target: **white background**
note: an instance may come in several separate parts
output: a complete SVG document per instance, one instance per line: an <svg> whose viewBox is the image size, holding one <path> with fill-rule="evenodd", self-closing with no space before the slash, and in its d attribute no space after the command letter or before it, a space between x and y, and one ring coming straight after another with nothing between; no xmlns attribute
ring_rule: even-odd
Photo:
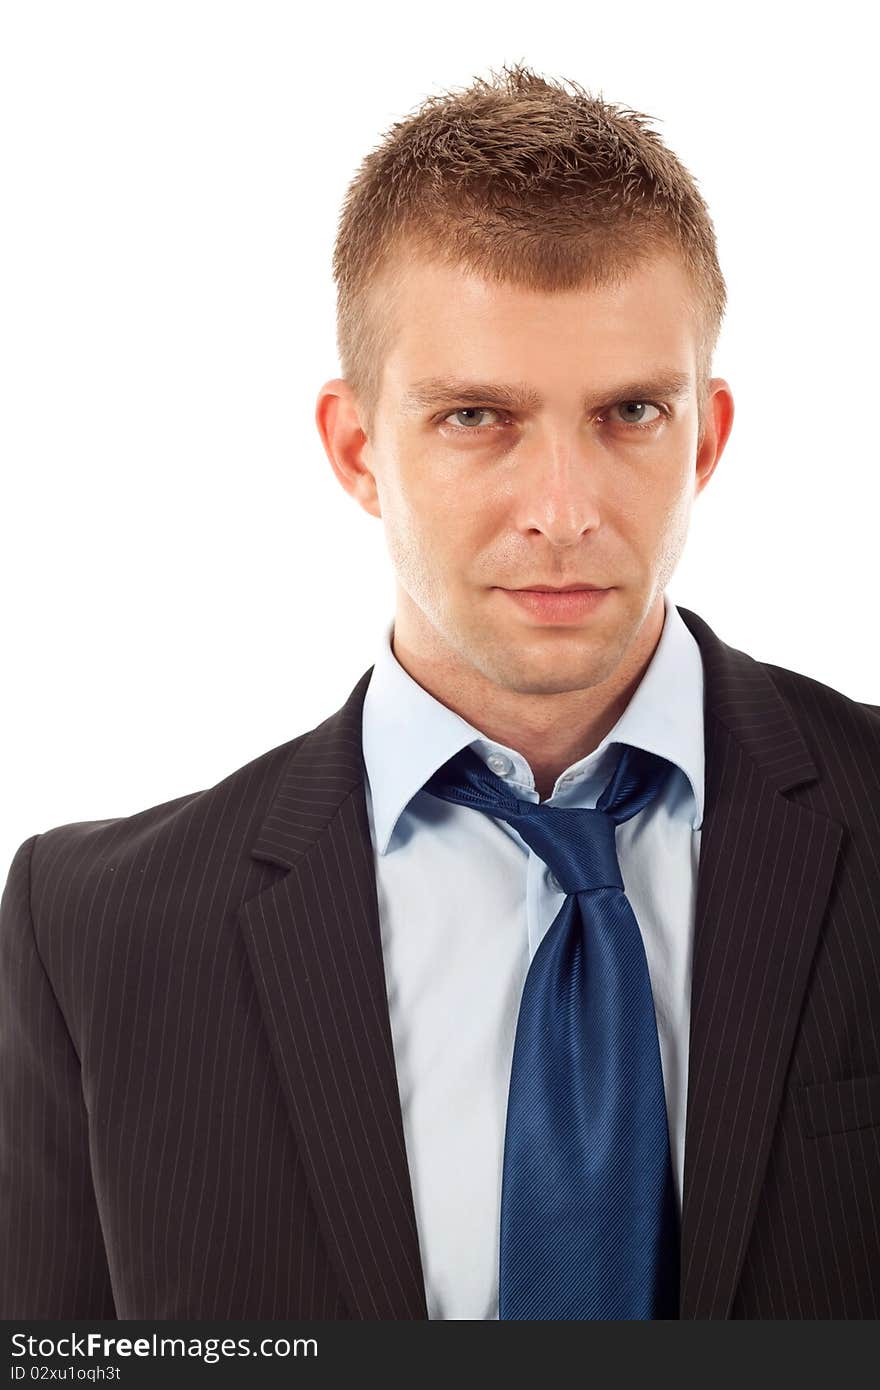
<svg viewBox="0 0 880 1390"><path fill-rule="evenodd" d="M393 607L393 583L380 521L368 517L335 481L313 421L318 387L337 372L330 259L339 206L354 168L388 128L427 97L517 60L645 113L695 176L712 212L731 302L713 368L731 384L737 411L732 435L709 487L696 504L688 547L668 592L751 656L804 672L857 699L880 704L876 609L879 404L877 397L876 53L857 6L636 4L396 4L192 3L7 3L0 12L0 449L2 453L2 785L0 861L32 834L69 821L118 817L207 786L334 712L368 666Z"/></svg>

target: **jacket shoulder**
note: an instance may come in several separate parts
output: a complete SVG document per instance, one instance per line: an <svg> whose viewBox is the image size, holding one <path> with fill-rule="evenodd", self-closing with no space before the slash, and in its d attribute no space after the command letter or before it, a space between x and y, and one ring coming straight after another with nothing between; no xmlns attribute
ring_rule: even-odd
<svg viewBox="0 0 880 1390"><path fill-rule="evenodd" d="M193 859L217 857L218 847L223 847L228 865L243 856L290 758L310 730L284 743L263 753L208 788L193 791L124 816L59 824L28 838L16 852L16 859L28 844L32 850L31 878L35 913L42 899L54 900L59 881L63 880L62 897L77 899L104 874L111 871L118 880L138 864L138 872L152 872L164 866L165 870L183 854Z"/></svg>
<svg viewBox="0 0 880 1390"><path fill-rule="evenodd" d="M767 671L783 698L795 714L800 712L807 717L830 723L843 720L847 727L861 727L867 736L880 737L880 705L854 699L843 692L803 673L766 662L758 662Z"/></svg>
<svg viewBox="0 0 880 1390"><path fill-rule="evenodd" d="M851 815L864 816L866 804L876 805L880 787L880 706L855 699L813 677L771 663L759 662L760 666L767 672L800 731L826 786L837 788L841 810L847 808Z"/></svg>

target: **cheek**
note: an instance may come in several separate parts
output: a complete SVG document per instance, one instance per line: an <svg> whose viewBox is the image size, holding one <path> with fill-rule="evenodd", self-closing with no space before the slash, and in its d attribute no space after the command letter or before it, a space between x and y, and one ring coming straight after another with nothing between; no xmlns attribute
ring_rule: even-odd
<svg viewBox="0 0 880 1390"><path fill-rule="evenodd" d="M624 516L631 527L644 536L654 535L659 538L677 536L683 526L686 530L693 500L693 479L691 471L681 465L676 458L639 470L638 476L623 474L614 506L619 515Z"/></svg>
<svg viewBox="0 0 880 1390"><path fill-rule="evenodd" d="M455 567L456 547L460 545L461 529L457 518L447 506L447 497L421 482L418 486L404 485L386 488L381 498L383 526L386 544L396 573L412 596L423 605L433 606L434 596L444 588L444 576Z"/></svg>
<svg viewBox="0 0 880 1390"><path fill-rule="evenodd" d="M658 566L664 583L668 582L683 552L689 528L693 499L691 488L685 488L668 500L666 507L662 515L657 547Z"/></svg>
<svg viewBox="0 0 880 1390"><path fill-rule="evenodd" d="M466 553L478 533L488 528L491 510L497 509L497 499L484 489L480 491L463 479L460 469L443 469L426 460L420 469L409 467L398 475L383 512L387 524L397 533L399 545L439 555L444 554Z"/></svg>

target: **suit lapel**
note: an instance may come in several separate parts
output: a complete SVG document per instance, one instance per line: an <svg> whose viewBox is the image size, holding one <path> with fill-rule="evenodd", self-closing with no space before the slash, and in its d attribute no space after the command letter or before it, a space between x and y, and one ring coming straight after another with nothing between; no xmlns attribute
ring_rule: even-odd
<svg viewBox="0 0 880 1390"><path fill-rule="evenodd" d="M780 794L817 777L817 770L803 736L764 666L720 641L699 616L679 606L679 612L701 648L705 684L706 791L695 919L685 1151L680 1316L685 1319L728 1319L755 1213L808 976L826 909L843 834L842 826Z"/></svg>
<svg viewBox="0 0 880 1390"><path fill-rule="evenodd" d="M706 792L695 921L682 1227L681 1318L728 1318L756 1207L803 995L842 840L842 827L780 795L818 775L802 735L764 666L719 640L702 618L678 607L701 649L705 683ZM297 742L252 848L254 856L288 870L284 877L241 907L239 915L271 1043L319 1221L354 1317L369 1319L425 1319L427 1311L386 995L373 854L365 801L360 716L372 668L364 672L339 710Z"/></svg>
<svg viewBox="0 0 880 1390"><path fill-rule="evenodd" d="M380 937L373 852L365 803L360 714L372 667L360 679L343 706L308 735L294 751L252 850L254 856L290 870L285 877L243 905L239 914L272 1047L318 1218L354 1318L384 1320L425 1319L427 1312L392 1043Z"/></svg>

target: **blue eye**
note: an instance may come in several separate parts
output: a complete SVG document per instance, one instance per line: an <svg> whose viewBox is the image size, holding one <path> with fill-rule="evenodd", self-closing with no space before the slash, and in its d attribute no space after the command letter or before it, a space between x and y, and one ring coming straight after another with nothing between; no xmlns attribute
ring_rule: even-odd
<svg viewBox="0 0 880 1390"><path fill-rule="evenodd" d="M479 416L485 414L498 414L493 408L487 407L463 407L451 412L451 416ZM486 427L481 425L477 425L472 428L468 425L462 426L457 425L453 428L461 428L468 432L473 432L473 428L480 429ZM449 415L443 419L445 420L449 419Z"/></svg>
<svg viewBox="0 0 880 1390"><path fill-rule="evenodd" d="M651 402L646 402L633 400L619 402L612 408L619 409L634 406L643 411L646 407L655 409L657 412L653 420L645 421L641 419L637 420L624 420L624 423L632 427L639 428L649 428L653 426L662 415L661 410Z"/></svg>
<svg viewBox="0 0 880 1390"><path fill-rule="evenodd" d="M469 406L457 408L443 416L440 422L451 432L476 434L496 428L501 412L495 407ZM618 414L610 423L622 426L624 433L654 430L669 413L667 409L654 402L637 400L622 400L604 409L596 418L599 423L606 423L611 411L626 411L633 406L639 412L644 413L646 409L652 409L656 412L652 419L628 419ZM492 424L479 423L481 416L495 416L497 421ZM455 417L464 417L469 423L455 423Z"/></svg>

